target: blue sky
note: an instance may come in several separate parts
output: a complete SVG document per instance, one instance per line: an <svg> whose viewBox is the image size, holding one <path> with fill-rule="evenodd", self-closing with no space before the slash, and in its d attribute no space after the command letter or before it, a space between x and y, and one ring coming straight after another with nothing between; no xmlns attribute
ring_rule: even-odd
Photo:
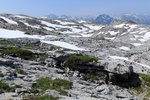
<svg viewBox="0 0 150 100"><path fill-rule="evenodd" d="M75 16L95 16L101 14L109 14L113 16L117 16L126 13L131 13L143 15L150 15L150 0L1 0L0 3L0 13L10 13L21 14L25 14L33 16L42 16L47 15L52 13L53 14L61 15L63 14Z"/></svg>

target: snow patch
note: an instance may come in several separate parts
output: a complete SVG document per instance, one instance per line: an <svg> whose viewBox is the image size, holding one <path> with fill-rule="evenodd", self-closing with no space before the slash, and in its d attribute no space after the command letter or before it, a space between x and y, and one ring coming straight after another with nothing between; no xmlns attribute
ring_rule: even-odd
<svg viewBox="0 0 150 100"><path fill-rule="evenodd" d="M41 42L54 45L57 46L68 49L74 50L85 51L85 49L77 47L77 46L64 42L60 41L41 41Z"/></svg>
<svg viewBox="0 0 150 100"><path fill-rule="evenodd" d="M48 31L53 31L54 29L47 27L42 27Z"/></svg>
<svg viewBox="0 0 150 100"><path fill-rule="evenodd" d="M149 65L141 64L143 63L138 63L134 61L129 60L127 57L114 56L108 56L111 58L115 60L123 60L134 63L147 68L150 69L150 66Z"/></svg>
<svg viewBox="0 0 150 100"><path fill-rule="evenodd" d="M116 35L120 32L111 31L107 32L110 33L112 35Z"/></svg>
<svg viewBox="0 0 150 100"><path fill-rule="evenodd" d="M24 19L31 19L33 18L25 16L19 15L13 15L13 17Z"/></svg>
<svg viewBox="0 0 150 100"><path fill-rule="evenodd" d="M87 27L88 27L93 30L100 30L103 26L98 25L86 24L84 25Z"/></svg>
<svg viewBox="0 0 150 100"><path fill-rule="evenodd" d="M117 60L127 60L128 62L128 58L126 57L114 56L108 56L111 58Z"/></svg>
<svg viewBox="0 0 150 100"><path fill-rule="evenodd" d="M40 39L44 39L49 37L53 37L50 35L45 36L37 35L28 35L21 31L16 30L12 30L0 29L0 38L29 38Z"/></svg>
<svg viewBox="0 0 150 100"><path fill-rule="evenodd" d="M126 25L124 24L118 24L120 25L115 25L114 28L121 28Z"/></svg>
<svg viewBox="0 0 150 100"><path fill-rule="evenodd" d="M59 20L54 20L56 21L63 25L69 25L67 24L71 25L74 25L76 23L71 22L67 22Z"/></svg>
<svg viewBox="0 0 150 100"><path fill-rule="evenodd" d="M130 51L130 48L129 47L121 46L123 47L119 47L119 49L127 51Z"/></svg>
<svg viewBox="0 0 150 100"><path fill-rule="evenodd" d="M132 29L137 27L137 25L129 25L131 29L132 27Z"/></svg>
<svg viewBox="0 0 150 100"><path fill-rule="evenodd" d="M18 25L18 23L12 20L2 16L0 16L0 18L1 18L7 22L7 23L12 24Z"/></svg>
<svg viewBox="0 0 150 100"><path fill-rule="evenodd" d="M143 44L137 43L132 43L132 45L137 46L141 46Z"/></svg>
<svg viewBox="0 0 150 100"><path fill-rule="evenodd" d="M40 26L35 26L34 24L34 26L29 24L25 22L24 23L25 25L29 27L40 29Z"/></svg>

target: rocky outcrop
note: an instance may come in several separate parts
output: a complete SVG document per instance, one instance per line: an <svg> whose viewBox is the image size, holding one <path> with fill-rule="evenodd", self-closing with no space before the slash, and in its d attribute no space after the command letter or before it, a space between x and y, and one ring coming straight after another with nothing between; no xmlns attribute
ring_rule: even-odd
<svg viewBox="0 0 150 100"><path fill-rule="evenodd" d="M128 66L124 63L118 62L113 62L104 64L100 62L89 62L91 61L84 63L86 62L81 60L83 59L76 59L75 56L80 57L85 57L82 55L83 56L77 54L77 55L64 55L57 58L57 66L59 66L63 69L67 69L68 67L68 71L70 70L79 71L81 73L92 73L97 76L100 77L105 80L103 81L108 84L118 85L119 86L128 88L129 87L139 87L141 85L141 81L138 74L134 73L133 67L132 66ZM71 59L71 62L69 62L68 58ZM111 69L107 69L108 66Z"/></svg>

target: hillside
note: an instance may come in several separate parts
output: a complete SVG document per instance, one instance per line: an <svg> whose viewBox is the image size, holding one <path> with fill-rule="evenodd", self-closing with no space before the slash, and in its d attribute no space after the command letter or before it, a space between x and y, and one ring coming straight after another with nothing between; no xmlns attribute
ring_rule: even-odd
<svg viewBox="0 0 150 100"><path fill-rule="evenodd" d="M149 46L150 38L150 27L116 19L111 25L96 24L90 21L76 20L51 19L39 18L23 15L1 14L0 17L0 83L0 98L3 100L11 99L16 100L46 100L42 98L51 98L49 100L85 100L133 100L143 100L144 98L147 100L150 96L150 81L150 44Z"/></svg>

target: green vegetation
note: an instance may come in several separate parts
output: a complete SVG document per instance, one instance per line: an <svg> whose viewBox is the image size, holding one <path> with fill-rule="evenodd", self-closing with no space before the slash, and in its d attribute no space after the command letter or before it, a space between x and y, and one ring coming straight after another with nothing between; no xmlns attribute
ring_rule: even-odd
<svg viewBox="0 0 150 100"><path fill-rule="evenodd" d="M142 79L145 85L149 87L150 87L150 75L143 74L139 74L139 75Z"/></svg>
<svg viewBox="0 0 150 100"><path fill-rule="evenodd" d="M27 75L27 73L23 70L19 68L16 68L15 72L19 73L17 74Z"/></svg>
<svg viewBox="0 0 150 100"><path fill-rule="evenodd" d="M41 78L37 80L36 79L37 85L33 87L32 87L31 91L35 91L33 92L37 91L36 92L39 90L44 90L44 91L48 89L53 89L59 92L61 93L59 94L66 95L68 94L66 90L67 89L71 89L73 84L71 84L73 83L66 80L60 79L51 80L53 79L47 77L45 78Z"/></svg>
<svg viewBox="0 0 150 100"><path fill-rule="evenodd" d="M138 74L141 79L142 83L140 87L132 88L129 89L129 93L130 92L137 95L138 94L140 94L145 92L146 96L145 94L144 100L149 100L150 96L150 75L146 74L142 74L138 73Z"/></svg>
<svg viewBox="0 0 150 100"><path fill-rule="evenodd" d="M149 88L146 92L146 94L143 99L144 100L149 100L150 96L150 90Z"/></svg>
<svg viewBox="0 0 150 100"><path fill-rule="evenodd" d="M85 73L87 74L83 74L84 79L89 81L92 82L99 81L100 79L101 78L93 73Z"/></svg>
<svg viewBox="0 0 150 100"><path fill-rule="evenodd" d="M139 74L140 77L145 81L150 82L150 75L143 74Z"/></svg>
<svg viewBox="0 0 150 100"><path fill-rule="evenodd" d="M145 90L146 92L147 90L144 100L149 100L150 96L150 75L144 74L139 74L139 75L142 79ZM144 92L144 91L143 90L143 92Z"/></svg>
<svg viewBox="0 0 150 100"><path fill-rule="evenodd" d="M60 98L58 97L54 97L50 95L45 95L41 96L33 95L34 96L29 96L23 97L23 100L58 100Z"/></svg>
<svg viewBox="0 0 150 100"><path fill-rule="evenodd" d="M72 55L68 56L66 60L71 63L78 62L86 63L93 62L97 62L97 58L87 55L83 55L82 54L78 55Z"/></svg>
<svg viewBox="0 0 150 100"><path fill-rule="evenodd" d="M10 46L15 45L11 42L6 40L0 40L0 45L5 45L6 47L6 45Z"/></svg>
<svg viewBox="0 0 150 100"><path fill-rule="evenodd" d="M27 44L23 46L24 48L29 49L35 50L39 50L39 46L38 46L34 44Z"/></svg>
<svg viewBox="0 0 150 100"><path fill-rule="evenodd" d="M0 77L4 77L4 74L0 72Z"/></svg>
<svg viewBox="0 0 150 100"><path fill-rule="evenodd" d="M36 60L37 58L44 59L48 57L48 55L44 53L39 54L33 53L33 52L26 49L24 49L17 47L7 47L9 48L0 51L1 55L7 55L17 57L19 57L26 60Z"/></svg>
<svg viewBox="0 0 150 100"><path fill-rule="evenodd" d="M71 70L74 66L75 67L79 65L82 64L87 65L85 64L93 63L97 62L97 58L87 55L77 54L73 54L75 55L70 55L65 57L64 60L65 64L64 62L64 67L69 67Z"/></svg>
<svg viewBox="0 0 150 100"><path fill-rule="evenodd" d="M129 89L130 94L131 93L136 95L144 92L144 87L142 86L138 87L132 88Z"/></svg>
<svg viewBox="0 0 150 100"><path fill-rule="evenodd" d="M10 47L6 49L5 49L1 51L0 51L2 55L11 55L19 57L23 59L29 60L33 59L31 60L35 59L34 53L32 53L32 52L28 50L15 47Z"/></svg>
<svg viewBox="0 0 150 100"><path fill-rule="evenodd" d="M4 90L6 92L10 92L14 91L14 87L10 87L8 84L1 80L0 81L0 90Z"/></svg>

